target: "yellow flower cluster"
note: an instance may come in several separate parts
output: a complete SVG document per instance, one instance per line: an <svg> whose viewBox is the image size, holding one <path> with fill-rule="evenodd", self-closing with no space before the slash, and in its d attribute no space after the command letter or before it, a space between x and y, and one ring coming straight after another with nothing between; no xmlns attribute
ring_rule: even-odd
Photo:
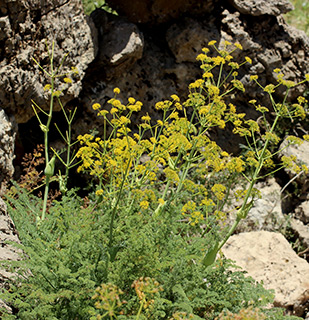
<svg viewBox="0 0 309 320"><path fill-rule="evenodd" d="M204 220L203 213L202 215L201 211L197 210L196 209L197 206L195 202L191 201L189 201L182 207L181 211L182 215L186 216L190 216L188 218L190 224L193 226Z"/></svg>
<svg viewBox="0 0 309 320"><path fill-rule="evenodd" d="M220 182L231 179L240 174L245 175L245 168L257 168L262 157L264 167L273 168L272 155L268 149L262 151L258 147L258 143L269 143L278 144L280 139L267 124L265 114L269 109L252 100L248 102L261 114L263 126L257 121L246 119L245 113L238 113L234 104L225 102L228 95L245 89L241 81L237 79L238 74L236 70L246 63L253 63L249 57L245 57L243 63L232 62L232 52L243 49L239 43L223 42L223 50L216 48L216 41L210 41L209 46L218 53L217 57L208 56L210 50L205 47L197 57L203 76L190 84L188 98L183 103L177 95L172 95L170 99L157 102L154 107L163 118L153 120L148 113L142 112L139 123L132 127L131 118L133 113L142 111L142 103L129 96L126 103L116 96L120 94L120 88L113 89L115 96L108 101L110 108L106 110L97 103L92 104L92 109L103 118L105 136L101 138L88 134L77 137L80 145L76 158L80 159L79 172L87 172L99 181L96 191L98 198L107 195L114 199L121 192L126 192L127 196L120 200L124 208L137 207L138 212L157 214L164 208L172 203L181 204L181 213L192 226L197 226L205 222L206 217L210 212L221 221L225 216L220 205L230 197L230 189ZM223 129L228 123L233 129L233 133L244 137L249 144L249 148L243 155L237 156L230 155L209 138L209 131L214 128ZM308 102L301 97L291 107L286 104L273 104L274 111L286 117L305 117L304 105ZM279 85L293 86L285 81L279 70L275 70L279 84L262 87L265 92L271 96ZM295 165L294 159L282 157L283 164L299 171L305 169ZM189 193L191 198L177 198L180 192ZM258 84L258 76L253 75L250 79ZM106 135L108 125L110 133Z"/></svg>
<svg viewBox="0 0 309 320"><path fill-rule="evenodd" d="M140 302L143 306L144 311L145 310L151 307L154 303L154 299L156 295L157 294L161 291L163 291L163 287L153 278L147 277L142 277L132 283L132 287L135 291Z"/></svg>

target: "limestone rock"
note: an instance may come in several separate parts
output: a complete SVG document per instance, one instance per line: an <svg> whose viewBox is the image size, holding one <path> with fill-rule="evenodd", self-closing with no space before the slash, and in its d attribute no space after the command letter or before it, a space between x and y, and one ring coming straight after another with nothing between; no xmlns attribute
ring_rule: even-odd
<svg viewBox="0 0 309 320"><path fill-rule="evenodd" d="M276 230L281 223L285 220L283 214L281 207L281 189L280 185L276 182L274 178L270 178L264 182L260 182L256 184L255 188L260 191L261 198L256 200L253 207L249 211L247 218L241 221L237 229L237 232L257 230Z"/></svg>
<svg viewBox="0 0 309 320"><path fill-rule="evenodd" d="M295 213L294 216L305 224L308 224L309 226L309 201L304 201L295 209Z"/></svg>
<svg viewBox="0 0 309 320"><path fill-rule="evenodd" d="M243 268L249 275L258 281L262 281L266 289L274 289L275 293L275 306L283 307L291 311L293 315L300 316L305 316L309 301L309 282L308 278L309 270L309 264L303 259L297 256L284 236L278 233L263 231L255 231L257 232L242 233L232 236L222 249L223 252L226 257L235 261L237 265Z"/></svg>
<svg viewBox="0 0 309 320"><path fill-rule="evenodd" d="M138 60L142 57L144 44L143 34L139 30L135 24L131 23L120 17L109 14L101 9L96 9L91 15L91 17L97 27L99 35L99 53L94 63L97 72L104 74L107 80L120 77L124 71L128 71L135 63Z"/></svg>
<svg viewBox="0 0 309 320"><path fill-rule="evenodd" d="M231 4L241 13L255 16L266 15L273 15L277 16L281 14L284 14L294 9L294 8L290 1L286 0L277 0L273 1L261 0L230 0Z"/></svg>
<svg viewBox="0 0 309 320"><path fill-rule="evenodd" d="M6 242L11 241L18 243L20 243L18 236L16 232L15 227L13 222L7 213L7 209L6 205L0 197L0 260L11 260L15 261L20 259L20 251L15 247ZM12 277L13 274L3 269L0 269L0 290L6 285L8 278ZM0 300L0 306L3 307L3 306L9 310L11 309L7 306L6 306L4 302Z"/></svg>
<svg viewBox="0 0 309 320"><path fill-rule="evenodd" d="M1 186L3 182L7 181L12 178L14 172L13 161L14 157L14 153L15 137L17 128L13 120L11 121L2 109L0 107L0 194L2 188Z"/></svg>
<svg viewBox="0 0 309 320"><path fill-rule="evenodd" d="M19 259L19 253L18 255L19 250L6 242L9 241L13 241L19 243L19 240L15 228L14 224L12 220L8 214L6 205L2 199L0 197L0 242L1 246L0 255L0 260L15 260Z"/></svg>
<svg viewBox="0 0 309 320"><path fill-rule="evenodd" d="M50 64L46 48L46 42L51 50L52 42L55 41L54 60L54 66L58 67L65 54L69 53L62 71L64 73L69 72L71 67L76 67L80 75L66 91L62 101L64 105L69 101L77 97L81 89L81 82L88 64L95 58L95 42L91 34L91 29L83 12L81 0L66 1L58 0L48 0L44 1L36 0L26 1L0 0L0 37L1 41L0 56L0 104L7 114L13 114L19 124L28 121L33 115L31 104L31 98L43 108L48 109L47 94L43 89L44 85L49 83L46 76L34 62L33 57L44 68L48 70Z"/></svg>
<svg viewBox="0 0 309 320"><path fill-rule="evenodd" d="M293 218L290 221L291 227L293 231L296 235L297 237L300 241L302 245L306 247L305 249L308 249L309 247L309 224L305 224L301 221L297 219Z"/></svg>

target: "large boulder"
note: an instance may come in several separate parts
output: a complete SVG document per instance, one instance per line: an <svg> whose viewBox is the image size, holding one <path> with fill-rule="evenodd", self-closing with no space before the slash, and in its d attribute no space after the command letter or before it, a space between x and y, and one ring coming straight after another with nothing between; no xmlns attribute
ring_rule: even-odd
<svg viewBox="0 0 309 320"><path fill-rule="evenodd" d="M64 1L60 0L48 0L44 1L36 0L22 0L18 1L12 0L0 0L0 39L1 43L0 52L0 104L7 114L13 114L18 123L26 122L34 115L31 106L32 99L43 108L48 108L48 95L43 89L45 84L49 83L49 79L33 60L33 58L44 68L49 69L50 63L46 47L48 43L50 51L54 40L54 67L58 67L64 55L68 53L64 68L60 71L64 74L69 72L71 67L76 67L80 75L66 91L62 101L64 105L69 101L78 96L82 87L81 81L88 66L95 56L95 46L90 27L84 14L81 0Z"/></svg>
<svg viewBox="0 0 309 320"><path fill-rule="evenodd" d="M302 317L306 315L309 305L309 284L308 280L309 268L309 264L302 258L298 257L282 234L264 231L257 231L255 232L241 233L231 237L222 249L223 252L226 257L235 261L237 265L241 267L253 278L258 281L263 281L265 288L275 290L275 295L274 305L286 308L291 314Z"/></svg>

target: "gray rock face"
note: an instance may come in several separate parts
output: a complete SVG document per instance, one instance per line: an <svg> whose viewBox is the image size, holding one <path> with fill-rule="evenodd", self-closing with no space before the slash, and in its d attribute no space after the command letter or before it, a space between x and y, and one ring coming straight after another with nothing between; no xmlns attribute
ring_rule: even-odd
<svg viewBox="0 0 309 320"><path fill-rule="evenodd" d="M241 221L237 229L237 232L250 231L265 230L270 231L277 230L280 225L284 222L284 217L282 212L281 203L281 188L279 184L277 184L274 178L270 178L263 182L258 182L254 187L259 190L262 198L256 200L253 207L249 211L247 218Z"/></svg>
<svg viewBox="0 0 309 320"><path fill-rule="evenodd" d="M98 29L99 41L99 53L97 58L94 62L96 72L100 72L105 75L107 80L119 77L138 60L142 57L144 44L143 34L141 33L136 25L118 17L107 13L101 9L97 9L90 15Z"/></svg>
<svg viewBox="0 0 309 320"><path fill-rule="evenodd" d="M20 243L18 236L15 229L13 221L7 213L7 209L6 205L0 197L0 260L10 260L15 261L20 259L20 251L15 247L6 242L11 241L18 243ZM4 287L8 279L14 275L6 270L0 269L0 291ZM10 307L6 306L4 302L0 300L0 307L4 307L11 311Z"/></svg>
<svg viewBox="0 0 309 320"><path fill-rule="evenodd" d="M305 249L305 252L308 257L309 247L309 201L307 200L306 200L296 207L294 211L293 217L291 220L291 227L293 231L296 235Z"/></svg>
<svg viewBox="0 0 309 320"><path fill-rule="evenodd" d="M309 201L307 200L300 204L295 210L295 217L296 217L305 224L308 224L309 226Z"/></svg>
<svg viewBox="0 0 309 320"><path fill-rule="evenodd" d="M14 150L16 130L17 130L16 125L14 125L14 122L11 122L8 117L5 113L4 110L0 109L0 195L2 188L2 183L6 181L12 177L14 172L13 162L14 156Z"/></svg>
<svg viewBox="0 0 309 320"><path fill-rule="evenodd" d="M284 14L294 9L293 5L287 0L278 0L274 1L262 0L230 0L230 2L240 13L247 14L255 16L266 15L272 15L277 16L281 14Z"/></svg>
<svg viewBox="0 0 309 320"><path fill-rule="evenodd" d="M58 66L65 54L69 53L62 73L67 73L71 67L76 67L79 72L80 78L75 81L66 92L63 101L64 105L69 101L78 96L81 89L81 80L89 63L94 59L95 53L94 41L91 36L91 30L84 14L80 0L67 1L59 0L50 0L42 1L36 0L26 1L0 0L0 37L2 44L0 50L0 104L8 114L13 114L18 123L27 122L33 115L31 104L31 98L43 108L47 108L47 96L43 89L44 85L49 82L46 76L31 59L36 59L41 66L48 69L50 64L46 48L46 43L51 47L52 41L55 41L54 60L54 67Z"/></svg>
<svg viewBox="0 0 309 320"><path fill-rule="evenodd" d="M309 225L307 224L305 224L300 220L292 218L291 221L291 228L295 234L298 239L299 239L301 244L306 248L306 253L307 253L308 253L309 245ZM309 254L307 254L305 255L307 256Z"/></svg>

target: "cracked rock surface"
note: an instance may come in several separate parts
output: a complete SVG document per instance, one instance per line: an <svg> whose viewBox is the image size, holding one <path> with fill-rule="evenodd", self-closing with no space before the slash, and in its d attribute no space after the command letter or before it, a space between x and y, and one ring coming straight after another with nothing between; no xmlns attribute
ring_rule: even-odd
<svg viewBox="0 0 309 320"><path fill-rule="evenodd" d="M96 51L95 41L91 35L91 29L83 12L81 0L48 0L44 1L34 0L22 0L18 1L8 0L0 0L0 39L1 43L0 50L0 104L7 114L13 115L18 123L26 122L34 116L30 101L33 100L44 109L48 109L48 95L43 89L45 84L49 83L48 79L33 60L33 58L44 68L48 70L50 64L46 47L48 43L50 51L54 40L54 66L58 67L65 54L69 53L66 59L66 63L62 73L70 72L70 67L76 67L80 75L66 91L62 101L64 105L69 101L78 96L82 87L81 80L89 63L94 59ZM58 85L60 86L60 79Z"/></svg>

